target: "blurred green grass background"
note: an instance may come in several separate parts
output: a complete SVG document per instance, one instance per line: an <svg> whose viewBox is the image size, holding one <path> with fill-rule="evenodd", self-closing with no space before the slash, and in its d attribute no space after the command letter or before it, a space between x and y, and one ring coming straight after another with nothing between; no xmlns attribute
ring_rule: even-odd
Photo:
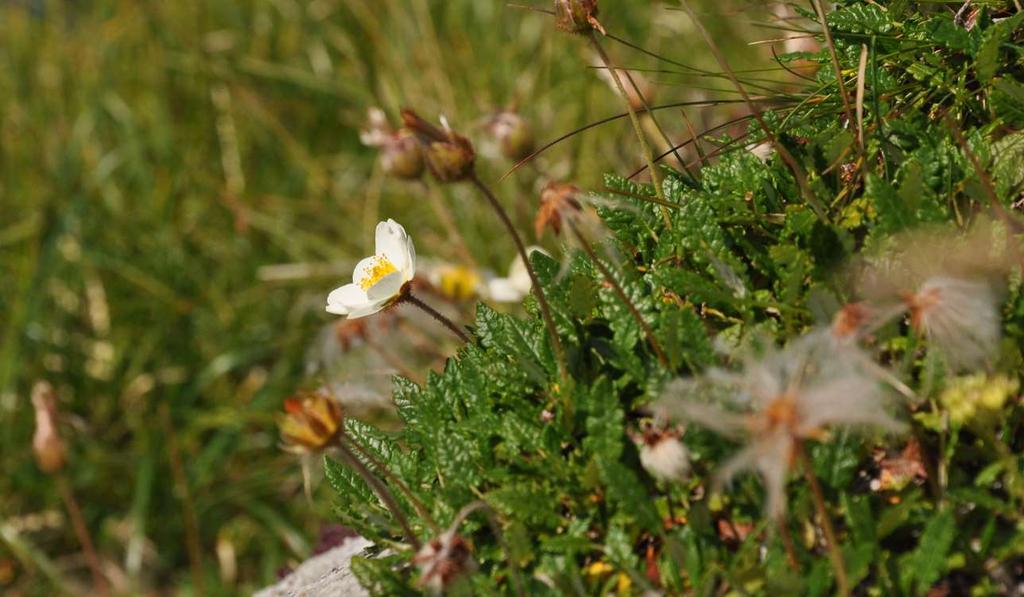
<svg viewBox="0 0 1024 597"><path fill-rule="evenodd" d="M446 204L475 261L501 271L513 255L491 215L469 189L387 181L358 137L368 106L380 105L394 118L399 107L410 106L431 119L441 113L482 146L480 120L511 103L533 123L539 142L622 110L621 101L597 77L583 41L554 31L549 16L491 0L274 0L185 2L92 1L0 4L0 398L0 592L43 594L85 586L89 575L52 478L42 474L32 459L33 410L29 398L33 382L46 379L56 387L69 459L65 471L114 587L131 594L175 586L181 593L235 594L272 583L278 570L307 557L322 525L331 520L329 491L304 498L299 464L279 449L275 418L283 399L304 382L307 351L321 329L333 321L322 309L326 293L347 278L351 261L372 248L372 227L379 218L394 217L413 233L420 254L458 261L460 253L432 208ZM610 31L654 51L709 69L714 62L674 4L605 0L600 17ZM603 171L629 172L642 163L635 138L625 118L559 144L537 162L545 172L598 189ZM737 65L771 66L767 46L748 46L747 41L777 36L756 24L766 19L763 5L747 2L704 2L709 24ZM734 96L721 79L655 72L657 103ZM523 223L533 212L538 174L526 168L496 188ZM672 70L649 56L605 42L623 66ZM727 108L688 111L699 128L736 115ZM510 163L481 158L482 177L494 181ZM687 130L678 111L667 111L661 121L674 136ZM200 555L201 587L189 570L189 542ZM275 276L266 267L289 264L301 275Z"/></svg>

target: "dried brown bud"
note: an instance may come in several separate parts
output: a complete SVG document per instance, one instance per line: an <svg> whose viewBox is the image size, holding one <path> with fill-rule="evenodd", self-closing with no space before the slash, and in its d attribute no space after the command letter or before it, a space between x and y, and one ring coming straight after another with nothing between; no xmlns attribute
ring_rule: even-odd
<svg viewBox="0 0 1024 597"><path fill-rule="evenodd" d="M280 428L286 450L297 453L312 453L321 451L333 445L341 428L343 415L340 403L323 392L305 392L298 396L286 399L284 405L286 413L280 424Z"/></svg>
<svg viewBox="0 0 1024 597"><path fill-rule="evenodd" d="M380 156L381 165L385 173L403 180L414 180L420 178L424 169L423 153L413 134L406 129L402 129L393 136L390 142L382 146Z"/></svg>
<svg viewBox="0 0 1024 597"><path fill-rule="evenodd" d="M400 179L411 180L418 179L422 174L424 166L422 151L413 133L405 129L394 131L388 123L384 112L378 108L370 108L368 115L368 127L360 133L360 140L365 145L378 148L381 165L385 173Z"/></svg>
<svg viewBox="0 0 1024 597"><path fill-rule="evenodd" d="M573 184L549 182L541 192L539 211L535 219L535 231L538 238L542 236L545 229L550 228L556 236L560 235L563 229L583 215L583 207L579 197L581 192L579 188Z"/></svg>
<svg viewBox="0 0 1024 597"><path fill-rule="evenodd" d="M534 139L532 129L528 121L515 112L505 110L495 114L487 124L487 129L495 139L503 156L508 159L517 162L529 156L534 151Z"/></svg>
<svg viewBox="0 0 1024 597"><path fill-rule="evenodd" d="M456 182L467 179L473 172L475 153L469 140L453 131L443 122L444 128L440 129L432 125L410 110L402 110L402 118L406 128L414 134L421 146L427 167L440 182Z"/></svg>
<svg viewBox="0 0 1024 597"><path fill-rule="evenodd" d="M57 414L56 401L53 388L48 382L38 381L33 388L31 398L35 411L36 425L33 440L33 450L38 465L42 471L48 474L53 474L61 470L65 464L65 453L63 444L57 429Z"/></svg>
<svg viewBox="0 0 1024 597"><path fill-rule="evenodd" d="M447 531L440 536L424 544L412 561L420 568L421 576L418 584L434 594L440 594L461 577L473 571L476 567L472 557L472 550L470 544L464 539L452 531Z"/></svg>
<svg viewBox="0 0 1024 597"><path fill-rule="evenodd" d="M556 27L560 30L575 34L583 34L595 29L606 35L605 29L597 19L598 9L598 0L555 0L555 7Z"/></svg>

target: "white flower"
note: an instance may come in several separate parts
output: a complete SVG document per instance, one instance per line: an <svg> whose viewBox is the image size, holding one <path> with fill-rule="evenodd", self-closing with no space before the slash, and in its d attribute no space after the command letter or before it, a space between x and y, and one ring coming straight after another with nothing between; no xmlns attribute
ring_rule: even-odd
<svg viewBox="0 0 1024 597"><path fill-rule="evenodd" d="M646 471L657 479L665 481L676 481L684 479L690 471L689 453L678 437L678 434L672 431L660 431L653 428L645 431L639 453L640 462Z"/></svg>
<svg viewBox="0 0 1024 597"><path fill-rule="evenodd" d="M486 282L486 293L490 300L501 303L519 303L531 292L532 284L527 268L521 257L517 255L510 265L507 277L495 277ZM546 251L536 246L532 246L525 249L528 255L536 251L546 255Z"/></svg>
<svg viewBox="0 0 1024 597"><path fill-rule="evenodd" d="M330 313L346 316L351 319L368 316L377 312L400 299L407 283L411 281L415 273L416 255L412 240L401 225L390 219L377 225L375 239L375 254L360 261L353 271L353 283L342 286L332 291L328 297L326 309Z"/></svg>

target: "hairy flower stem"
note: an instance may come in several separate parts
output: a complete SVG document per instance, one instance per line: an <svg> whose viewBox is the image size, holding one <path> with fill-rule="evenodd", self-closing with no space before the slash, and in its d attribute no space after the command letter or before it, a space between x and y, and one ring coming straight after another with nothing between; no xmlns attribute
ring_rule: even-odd
<svg viewBox="0 0 1024 597"><path fill-rule="evenodd" d="M661 364L667 368L672 367L669 360L657 341L651 328L620 285L615 279L610 270L598 257L592 245L589 241L574 224L570 224L574 234L585 252L609 284L643 331L651 347Z"/></svg>
<svg viewBox="0 0 1024 597"><path fill-rule="evenodd" d="M434 532L440 532L440 528L431 516L425 505L414 495L408 486L371 452L358 443L355 439L341 431L339 435L339 440L352 448L371 463L376 470L384 476L387 480L395 485L409 501L422 519L431 527Z"/></svg>
<svg viewBox="0 0 1024 597"><path fill-rule="evenodd" d="M553 346L559 370L560 376L565 383L569 383L568 370L564 350L551 313L550 307L538 278L530 261L524 244L505 210L492 192L479 178L474 171L470 179L473 184L487 199L512 238L531 281L531 290L536 299Z"/></svg>
<svg viewBox="0 0 1024 597"><path fill-rule="evenodd" d="M442 324L455 334L462 341L466 343L470 342L470 337L448 318L435 309L416 297L410 292L406 292L400 297L400 302L412 304L426 313Z"/></svg>
<svg viewBox="0 0 1024 597"><path fill-rule="evenodd" d="M97 594L104 595L109 594L109 587L102 571L101 565L87 526L82 516L80 508L67 479L63 474L57 474L55 480L60 496L63 501L73 528L83 552L93 580L94 590Z"/></svg>
<svg viewBox="0 0 1024 597"><path fill-rule="evenodd" d="M661 202L667 202L655 164L653 154L636 112L631 103L627 92L616 68L598 40L595 33L591 30L587 35L590 42L599 56L605 67L609 72L619 93L624 101L635 133L640 143L643 155L649 169L656 195ZM668 210L665 206L661 204L660 209L665 228L671 228L671 221Z"/></svg>
<svg viewBox="0 0 1024 597"><path fill-rule="evenodd" d="M407 543L412 547L414 551L419 551L422 545L410 527L406 518L390 491L359 459L339 436L336 445L339 449L345 464L355 471L373 490L401 527Z"/></svg>
<svg viewBox="0 0 1024 597"><path fill-rule="evenodd" d="M802 441L798 437L794 442L794 450L796 458L801 464L805 478L811 490L812 500L821 522L821 526L832 566L835 574L838 594L845 597L850 595L850 589L842 556L820 484L813 470L813 466L807 454Z"/></svg>

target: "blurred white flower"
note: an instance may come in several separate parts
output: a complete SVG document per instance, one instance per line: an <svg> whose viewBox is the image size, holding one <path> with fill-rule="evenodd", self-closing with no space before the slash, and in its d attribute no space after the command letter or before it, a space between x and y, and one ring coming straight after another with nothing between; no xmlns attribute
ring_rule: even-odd
<svg viewBox="0 0 1024 597"><path fill-rule="evenodd" d="M884 398L877 376L863 368L864 359L850 357L857 347L845 346L841 351L833 350L817 335L797 339L784 349L769 349L759 358L748 358L742 371L734 373L715 370L700 378L675 382L665 392L656 408L663 414L690 421L747 444L723 465L716 476L719 483L725 483L741 470L754 469L762 476L767 494L766 511L776 519L785 512L785 484L798 441L824 438L827 427L875 427L887 431L898 431L903 427L884 410Z"/></svg>
<svg viewBox="0 0 1024 597"><path fill-rule="evenodd" d="M532 283L525 264L521 257L517 255L510 265L507 277L496 277L489 279L486 283L486 295L491 301L502 303L519 303L531 292ZM534 252L539 252L547 256L549 254L538 246L531 246L526 249L526 253L530 255Z"/></svg>
<svg viewBox="0 0 1024 597"><path fill-rule="evenodd" d="M412 240L401 225L390 219L377 225L375 239L375 254L360 261L353 271L353 282L335 289L328 297L326 311L353 319L373 314L401 299L408 283L412 280L415 272L416 256Z"/></svg>
<svg viewBox="0 0 1024 597"><path fill-rule="evenodd" d="M426 278L430 284L430 290L450 300L457 301L464 301L474 298L480 293L482 288L481 276L475 269L462 265L443 262L434 262L427 265Z"/></svg>

